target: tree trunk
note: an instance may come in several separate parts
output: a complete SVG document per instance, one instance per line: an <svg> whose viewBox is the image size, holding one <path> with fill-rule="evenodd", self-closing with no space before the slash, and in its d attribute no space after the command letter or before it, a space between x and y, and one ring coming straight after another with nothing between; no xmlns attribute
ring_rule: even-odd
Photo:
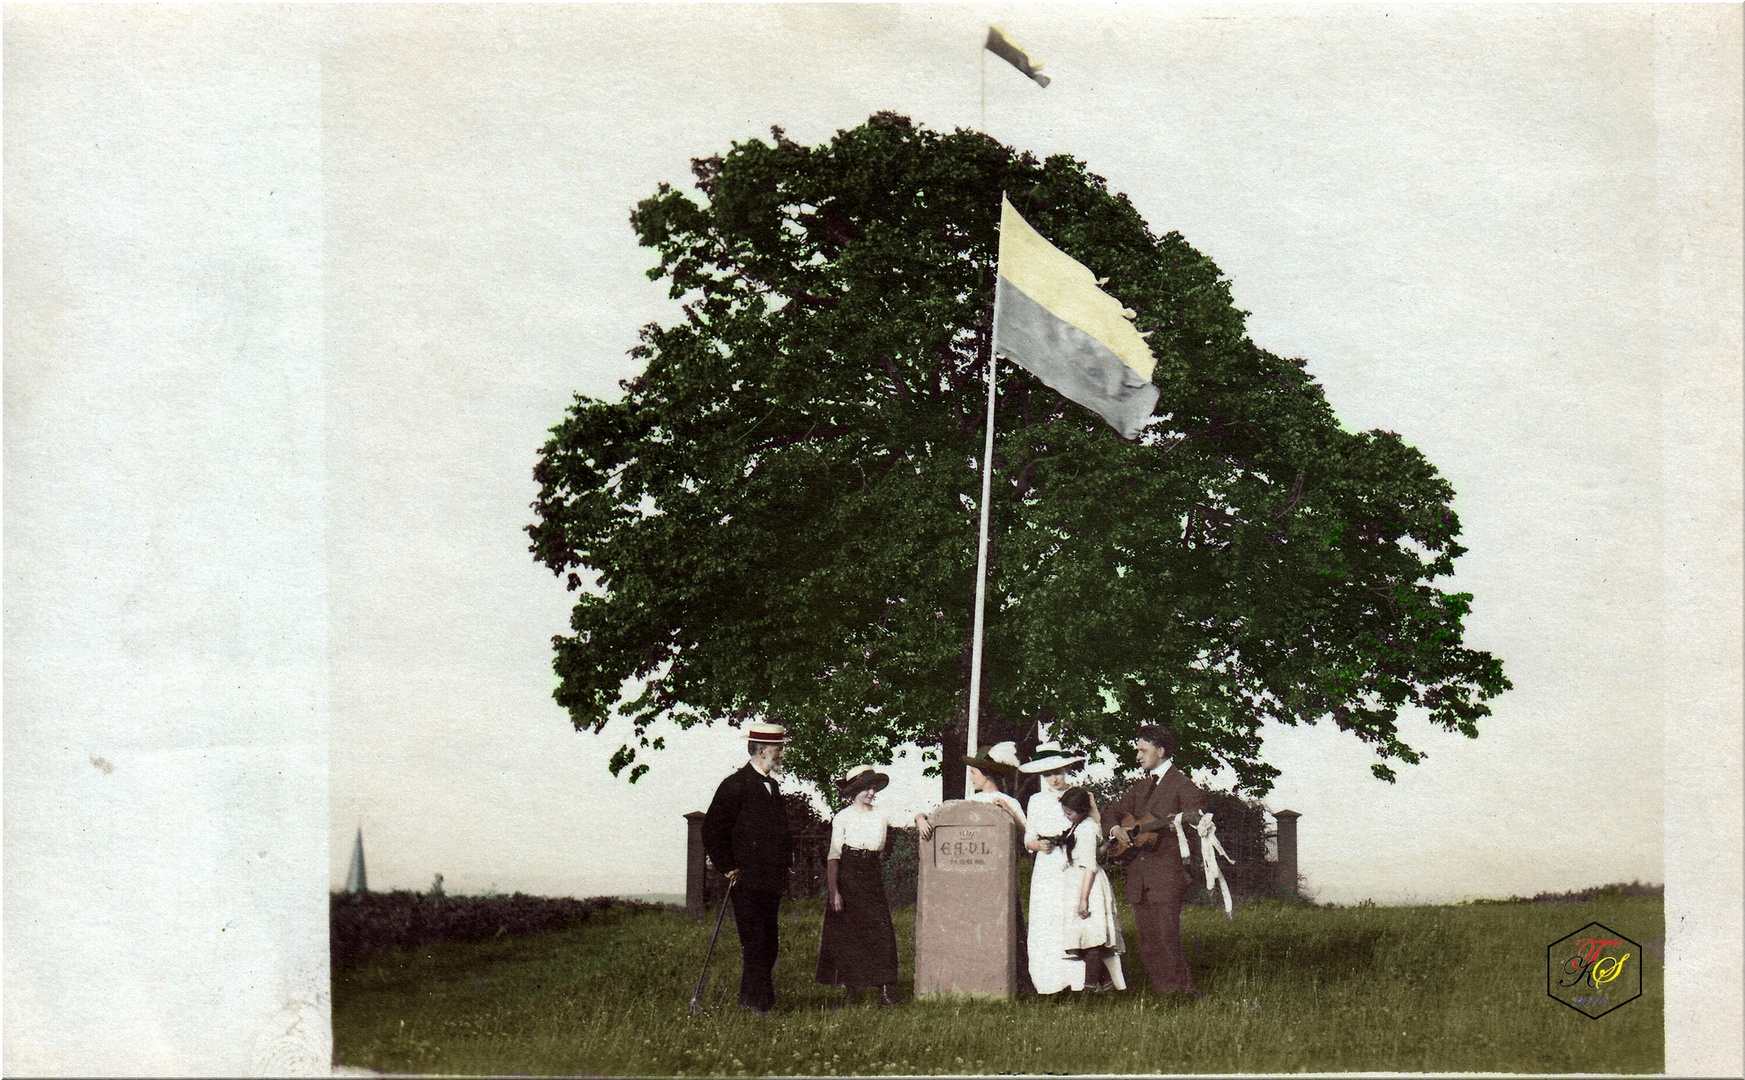
<svg viewBox="0 0 1745 1080"><path fill-rule="evenodd" d="M965 798L966 772L961 762L967 738L967 708L961 708L941 734L940 751L942 789L941 802Z"/></svg>

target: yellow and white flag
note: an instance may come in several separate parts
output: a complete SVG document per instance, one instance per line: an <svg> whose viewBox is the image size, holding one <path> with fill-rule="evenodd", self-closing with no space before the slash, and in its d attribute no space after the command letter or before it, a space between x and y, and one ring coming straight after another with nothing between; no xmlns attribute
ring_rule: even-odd
<svg viewBox="0 0 1745 1080"><path fill-rule="evenodd" d="M1016 362L1069 399L1098 413L1127 439L1135 438L1156 404L1160 392L1150 381L1156 362L1149 346L1132 323L1133 314L1100 288L1092 272L1045 239L1003 197L999 246L994 350Z"/></svg>
<svg viewBox="0 0 1745 1080"><path fill-rule="evenodd" d="M1020 72L1033 80L1041 87L1047 87L1051 81L1048 76L1041 74L1042 63L1034 59L1023 49L1014 43L1000 27L990 25L984 48L1012 64Z"/></svg>

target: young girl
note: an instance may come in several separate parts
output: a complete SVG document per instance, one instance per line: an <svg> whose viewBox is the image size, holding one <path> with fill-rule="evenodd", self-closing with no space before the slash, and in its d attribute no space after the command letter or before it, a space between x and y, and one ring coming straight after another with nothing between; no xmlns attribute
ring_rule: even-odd
<svg viewBox="0 0 1745 1080"><path fill-rule="evenodd" d="M1121 958L1126 948L1107 873L1100 866L1097 858L1102 829L1093 815L1094 803L1087 791L1074 786L1061 795L1060 807L1073 828L1060 846L1066 850L1066 900L1063 936L1067 954L1079 958L1083 963L1082 989L1097 992L1126 988Z"/></svg>
<svg viewBox="0 0 1745 1080"><path fill-rule="evenodd" d="M864 764L849 771L837 787L850 802L834 816L827 858L827 895L815 977L816 983L846 987L846 997L831 1007L833 1011L852 1001L862 988L880 986L880 1006L895 1005L898 964L896 940L882 876L882 852L885 846L887 822L885 814L875 808L876 793L889 784L889 777Z"/></svg>

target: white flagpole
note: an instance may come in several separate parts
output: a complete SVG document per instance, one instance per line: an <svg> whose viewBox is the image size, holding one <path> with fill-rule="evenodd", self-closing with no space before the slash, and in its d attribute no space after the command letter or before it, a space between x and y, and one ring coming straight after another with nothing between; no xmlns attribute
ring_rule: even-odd
<svg viewBox="0 0 1745 1080"><path fill-rule="evenodd" d="M978 748L978 729L988 548L991 487L991 461L994 441L997 359L997 332L1000 309L997 265L993 326L990 333L988 381L988 403L982 470L982 485L976 592L973 625L972 666L969 701L967 755L974 756ZM970 791L966 766L966 794Z"/></svg>

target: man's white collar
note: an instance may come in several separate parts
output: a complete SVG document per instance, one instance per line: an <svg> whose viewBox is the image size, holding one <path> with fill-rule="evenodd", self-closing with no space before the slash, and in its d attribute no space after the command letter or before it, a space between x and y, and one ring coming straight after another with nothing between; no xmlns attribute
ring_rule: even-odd
<svg viewBox="0 0 1745 1080"><path fill-rule="evenodd" d="M1147 775L1159 779L1168 771L1172 763L1171 759L1165 758L1159 765L1152 769L1147 771Z"/></svg>

